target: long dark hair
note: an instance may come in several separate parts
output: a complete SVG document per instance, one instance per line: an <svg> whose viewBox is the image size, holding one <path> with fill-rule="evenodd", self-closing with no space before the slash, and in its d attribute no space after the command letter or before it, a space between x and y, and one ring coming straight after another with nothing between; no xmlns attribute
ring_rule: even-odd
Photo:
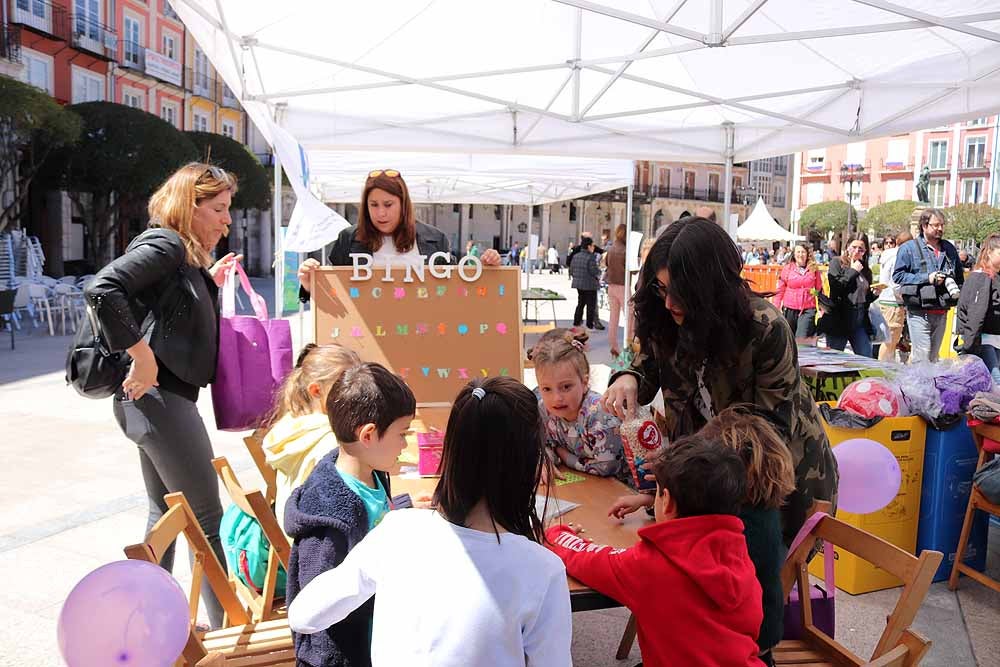
<svg viewBox="0 0 1000 667"><path fill-rule="evenodd" d="M450 414L445 435L440 469L441 475L434 494L434 502L441 514L452 524L464 525L472 509L480 500L484 500L493 522L507 531L541 543L543 538L543 526L535 508L535 492L548 459L544 453L543 428L536 396L520 382L508 376L470 381L459 393Z"/></svg>
<svg viewBox="0 0 1000 667"><path fill-rule="evenodd" d="M376 176L369 176L366 181L359 206L358 221L356 237L369 251L374 252L380 249L383 239L382 233L372 225L368 210L368 199L372 190L380 189L400 199L400 222L392 236L395 248L399 253L408 252L414 247L416 236L416 221L414 207L406 184L401 175L390 176L383 171Z"/></svg>
<svg viewBox="0 0 1000 667"><path fill-rule="evenodd" d="M692 373L705 361L723 364L734 361L743 348L753 316L750 298L756 294L741 276L743 261L737 246L719 225L704 218L688 218L671 224L654 244L642 267L638 290L634 297L638 337L641 349L661 357L672 355L684 370ZM684 308L685 316L682 327L675 323L658 292L656 273L665 268L670 275L669 294Z"/></svg>

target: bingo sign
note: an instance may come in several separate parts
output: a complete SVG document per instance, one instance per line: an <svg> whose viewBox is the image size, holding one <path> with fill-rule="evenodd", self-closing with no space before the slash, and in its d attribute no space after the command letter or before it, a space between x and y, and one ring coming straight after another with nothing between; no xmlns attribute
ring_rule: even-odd
<svg viewBox="0 0 1000 667"><path fill-rule="evenodd" d="M316 344L338 343L356 351L363 359L380 363L405 379L420 403L452 402L460 389L472 378L498 376L522 377L524 357L520 332L520 279L517 267L483 267L477 258L468 256L458 266L432 263L437 257L431 255L431 263L420 266L373 266L371 255L352 254L352 267L324 267L313 272L314 280L312 291Z"/></svg>

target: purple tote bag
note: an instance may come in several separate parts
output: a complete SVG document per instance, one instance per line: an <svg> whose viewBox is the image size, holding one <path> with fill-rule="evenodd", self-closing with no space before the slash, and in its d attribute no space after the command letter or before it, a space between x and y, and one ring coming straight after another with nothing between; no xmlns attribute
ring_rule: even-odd
<svg viewBox="0 0 1000 667"><path fill-rule="evenodd" d="M237 263L227 275L222 291L222 315L219 322L219 346L216 376L212 386L212 396L217 428L221 430L241 431L255 428L271 409L276 393L292 365L292 343L289 321L282 319L269 319L265 300L254 291L242 267ZM244 291L249 297L256 316L235 316L236 277L237 273Z"/></svg>

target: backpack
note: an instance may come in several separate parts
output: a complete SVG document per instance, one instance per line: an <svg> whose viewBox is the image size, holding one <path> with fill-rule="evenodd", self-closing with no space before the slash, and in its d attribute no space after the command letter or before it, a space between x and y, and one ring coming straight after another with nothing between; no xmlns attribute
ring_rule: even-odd
<svg viewBox="0 0 1000 667"><path fill-rule="evenodd" d="M236 574L239 579L257 593L261 593L268 566L270 545L258 521L232 503L225 511L220 524L220 535L229 571ZM285 597L286 573L284 568L279 565L275 590L275 598Z"/></svg>

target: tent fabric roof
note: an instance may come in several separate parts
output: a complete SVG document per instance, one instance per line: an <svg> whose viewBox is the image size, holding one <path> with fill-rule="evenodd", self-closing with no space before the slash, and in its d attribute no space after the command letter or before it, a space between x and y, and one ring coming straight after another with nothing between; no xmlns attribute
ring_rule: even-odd
<svg viewBox="0 0 1000 667"><path fill-rule="evenodd" d="M521 154L722 162L730 155L738 161L931 127L1000 111L1000 0L597 0L507 0L499 2L383 0L377 3L250 0L175 0L171 3L256 123L275 115L312 157L320 151L375 150Z"/></svg>
<svg viewBox="0 0 1000 667"><path fill-rule="evenodd" d="M736 237L738 241L787 241L802 240L804 237L795 234L780 226L771 215L762 198L758 198L756 205L747 220L737 228Z"/></svg>
<svg viewBox="0 0 1000 667"><path fill-rule="evenodd" d="M391 153L320 151L311 155L309 160L314 182L322 199L329 202L357 202L367 175L374 168L398 169L406 181L412 200L417 203L441 202L475 204L543 204L578 198L630 185L635 175L632 161L582 158L467 154Z"/></svg>

